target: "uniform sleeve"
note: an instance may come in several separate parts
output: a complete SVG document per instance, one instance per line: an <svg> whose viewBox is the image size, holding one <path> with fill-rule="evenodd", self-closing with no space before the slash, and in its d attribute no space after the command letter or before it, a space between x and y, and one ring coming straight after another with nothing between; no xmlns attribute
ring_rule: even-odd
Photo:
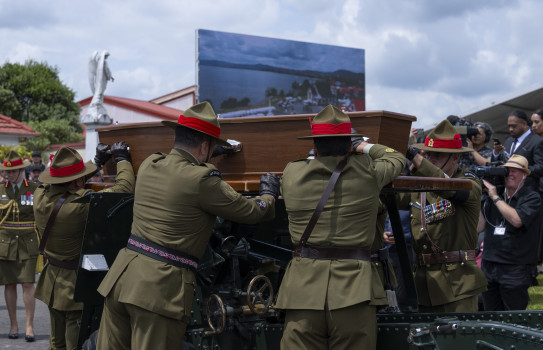
<svg viewBox="0 0 543 350"><path fill-rule="evenodd" d="M111 192L130 193L134 193L135 182L135 178L132 163L126 161L122 161L117 164L117 173L114 186L105 189L99 192Z"/></svg>
<svg viewBox="0 0 543 350"><path fill-rule="evenodd" d="M373 161L372 164L379 188L381 188L388 184L401 173L404 168L406 163L406 159L404 155L384 145L375 144L370 148L369 154Z"/></svg>
<svg viewBox="0 0 543 350"><path fill-rule="evenodd" d="M275 201L272 195L264 195L258 198L247 198L237 192L229 185L218 176L205 176L201 181L199 185L199 201L202 208L205 211L226 219L241 223L252 224L273 219L275 215Z"/></svg>

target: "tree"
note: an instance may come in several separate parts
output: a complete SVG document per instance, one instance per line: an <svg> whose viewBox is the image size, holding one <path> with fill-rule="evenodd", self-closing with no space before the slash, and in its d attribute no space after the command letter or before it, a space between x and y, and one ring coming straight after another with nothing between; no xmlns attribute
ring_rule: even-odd
<svg viewBox="0 0 543 350"><path fill-rule="evenodd" d="M33 60L27 60L24 65L16 63L6 63L0 67L0 113L29 125L37 132L46 133L28 141L27 147L42 150L46 149L51 143L60 143L81 141L82 128L79 122L80 106L74 102L75 93L60 81L57 68L49 66L45 63L39 63Z"/></svg>

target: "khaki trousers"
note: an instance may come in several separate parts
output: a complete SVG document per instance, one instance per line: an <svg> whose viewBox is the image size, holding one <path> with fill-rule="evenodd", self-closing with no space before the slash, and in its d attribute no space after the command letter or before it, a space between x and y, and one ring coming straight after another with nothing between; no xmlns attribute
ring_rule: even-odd
<svg viewBox="0 0 543 350"><path fill-rule="evenodd" d="M181 349L187 324L182 321L162 316L131 304L118 302L119 288L119 284L116 284L105 299L104 308L99 329L97 345L97 350L124 349L168 349L177 350Z"/></svg>
<svg viewBox="0 0 543 350"><path fill-rule="evenodd" d="M377 331L376 316L376 307L367 302L335 310L286 310L285 326L281 344L281 350L299 350L303 349L316 350L368 349L372 350L376 348Z"/></svg>
<svg viewBox="0 0 543 350"><path fill-rule="evenodd" d="M434 312L446 312L444 313L453 312L478 312L478 304L477 295L469 297L453 302L445 304L433 306L427 306L419 305L419 312L429 313Z"/></svg>
<svg viewBox="0 0 543 350"><path fill-rule="evenodd" d="M48 349L53 350L71 350L76 349L80 330L79 323L82 315L82 311L60 311L49 307L51 335L50 334L49 344L50 344Z"/></svg>

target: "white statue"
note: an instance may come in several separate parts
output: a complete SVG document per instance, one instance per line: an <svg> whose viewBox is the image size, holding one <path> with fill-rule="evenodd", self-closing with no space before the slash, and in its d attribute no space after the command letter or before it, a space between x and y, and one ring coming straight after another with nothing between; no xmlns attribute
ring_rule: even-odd
<svg viewBox="0 0 543 350"><path fill-rule="evenodd" d="M103 104L105 89L109 80L114 81L113 77L106 61L110 53L106 51L94 51L89 60L89 81L93 97L87 112L81 121L84 123L89 123L110 124L112 121L107 112Z"/></svg>

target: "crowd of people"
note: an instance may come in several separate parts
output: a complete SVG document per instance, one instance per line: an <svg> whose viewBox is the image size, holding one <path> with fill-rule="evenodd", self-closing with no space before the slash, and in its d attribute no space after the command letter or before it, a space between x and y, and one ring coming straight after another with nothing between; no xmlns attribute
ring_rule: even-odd
<svg viewBox="0 0 543 350"><path fill-rule="evenodd" d="M8 338L19 338L16 315L17 285L22 284L26 316L25 341L34 341L33 318L36 297L48 306L50 315L50 349L75 349L82 306L73 297L88 204L72 202L88 193L86 182L100 182L99 169L113 157L118 172L114 184L103 191L135 193L132 230L126 248L122 248L98 290L105 300L97 341L98 349L163 348L180 348L191 313L196 268L210 238L216 216L248 224L274 219L276 199L284 200L294 252L283 277L275 307L286 315L281 349L330 349L375 348L377 336L376 312L391 302L387 290L397 287L400 309L406 305L402 278L389 279L390 265L374 263L383 247L395 248L394 232L386 222L386 208L380 198L381 189L400 174L424 177L461 179L471 187L435 191L403 193L396 195L418 297L418 309L423 312L473 312L479 310L478 296L482 296L484 310L523 310L528 304L528 287L533 284L541 254L543 167L543 110L535 111L530 120L523 111L513 111L506 117L510 135L503 143L492 138L492 128L484 122L467 127L451 115L423 137L413 128L406 155L384 145L374 144L351 128L349 116L334 106L327 106L312 119L310 134L299 139L312 141L313 157L288 162L281 177L269 173L261 177L259 196L250 199L233 190L221 177L221 172L209 162L217 146L228 145L220 136L220 124L210 104L205 101L184 111L176 122L162 122L175 131L171 153L154 153L140 165L136 182L127 143L98 144L94 161L85 163L75 149L62 146L46 168L39 152L32 152L31 161L11 150L5 157L0 167L6 178L0 188L0 284L4 285L6 302L11 324ZM491 164L503 170L502 175L479 178L477 168ZM48 260L41 271L39 253ZM34 288L37 267L41 272ZM399 271L397 260L391 264Z"/></svg>

